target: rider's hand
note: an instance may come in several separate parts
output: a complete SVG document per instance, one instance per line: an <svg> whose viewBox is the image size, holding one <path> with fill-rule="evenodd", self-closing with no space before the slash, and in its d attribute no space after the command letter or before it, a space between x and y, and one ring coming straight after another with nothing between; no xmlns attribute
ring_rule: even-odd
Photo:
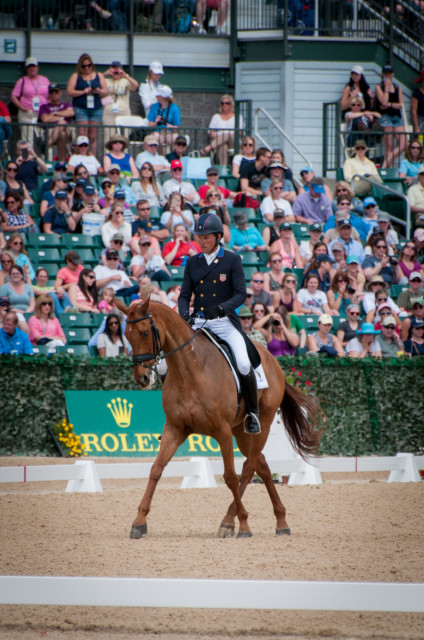
<svg viewBox="0 0 424 640"><path fill-rule="evenodd" d="M220 305L218 306L214 306L204 311L204 318L210 320L225 316L225 312L222 306Z"/></svg>

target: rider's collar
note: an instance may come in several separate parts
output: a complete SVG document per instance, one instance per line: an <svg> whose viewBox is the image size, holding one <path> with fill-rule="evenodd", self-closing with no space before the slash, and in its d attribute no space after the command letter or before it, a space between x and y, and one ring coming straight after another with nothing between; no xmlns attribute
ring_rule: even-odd
<svg viewBox="0 0 424 640"><path fill-rule="evenodd" d="M222 257L224 252L223 248L220 244L215 250L215 251L210 254L204 254L206 253L201 254L205 259L208 265L210 265L216 258L220 258Z"/></svg>

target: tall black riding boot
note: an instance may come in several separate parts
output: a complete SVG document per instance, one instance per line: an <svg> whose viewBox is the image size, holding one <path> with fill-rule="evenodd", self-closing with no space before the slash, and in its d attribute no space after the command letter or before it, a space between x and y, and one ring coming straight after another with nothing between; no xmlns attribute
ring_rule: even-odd
<svg viewBox="0 0 424 640"><path fill-rule="evenodd" d="M240 378L242 386L242 392L246 407L246 414L244 426L244 432L251 434L258 434L261 432L261 428L259 419L258 394L256 376L252 367L247 375L240 375Z"/></svg>

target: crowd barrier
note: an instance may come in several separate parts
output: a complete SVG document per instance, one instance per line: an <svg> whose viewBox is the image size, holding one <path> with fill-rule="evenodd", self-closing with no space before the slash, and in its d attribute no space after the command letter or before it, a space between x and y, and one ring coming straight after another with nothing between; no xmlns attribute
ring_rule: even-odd
<svg viewBox="0 0 424 640"><path fill-rule="evenodd" d="M288 485L322 484L321 472L351 472L390 471L387 482L417 482L421 480L419 470L424 470L424 457L418 456L408 453L400 453L392 457L342 457L313 459L310 464L299 457L268 461L272 473L289 476ZM39 465L0 467L0 483L67 481L66 492L103 492L101 480L110 479L148 479L152 463L97 463L91 460L77 460L73 465ZM224 469L223 460L193 457L188 461L173 461L168 464L163 473L163 477L183 478L180 488L213 488L217 486L215 476L223 474ZM243 459L235 459L235 469L238 474L242 472Z"/></svg>
<svg viewBox="0 0 424 640"><path fill-rule="evenodd" d="M0 576L0 604L18 605L97 606L233 609L360 611L378 611L424 613L424 584L302 581L186 579L91 577L26 576Z"/></svg>

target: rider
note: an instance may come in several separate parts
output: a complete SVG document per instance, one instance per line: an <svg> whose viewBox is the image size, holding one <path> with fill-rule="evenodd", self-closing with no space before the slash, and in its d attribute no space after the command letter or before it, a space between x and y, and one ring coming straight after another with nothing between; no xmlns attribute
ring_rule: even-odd
<svg viewBox="0 0 424 640"><path fill-rule="evenodd" d="M186 264L178 305L180 316L190 321L189 306L192 294L194 291L194 328L205 326L226 341L231 347L237 362L247 414L244 428L247 433L258 434L261 430L259 419L258 395L255 371L251 366L240 322L235 310L246 301L246 284L241 260L238 254L225 251L220 244L223 234L223 224L216 214L201 214L196 223L194 234L198 236L198 240L202 253L190 257Z"/></svg>

